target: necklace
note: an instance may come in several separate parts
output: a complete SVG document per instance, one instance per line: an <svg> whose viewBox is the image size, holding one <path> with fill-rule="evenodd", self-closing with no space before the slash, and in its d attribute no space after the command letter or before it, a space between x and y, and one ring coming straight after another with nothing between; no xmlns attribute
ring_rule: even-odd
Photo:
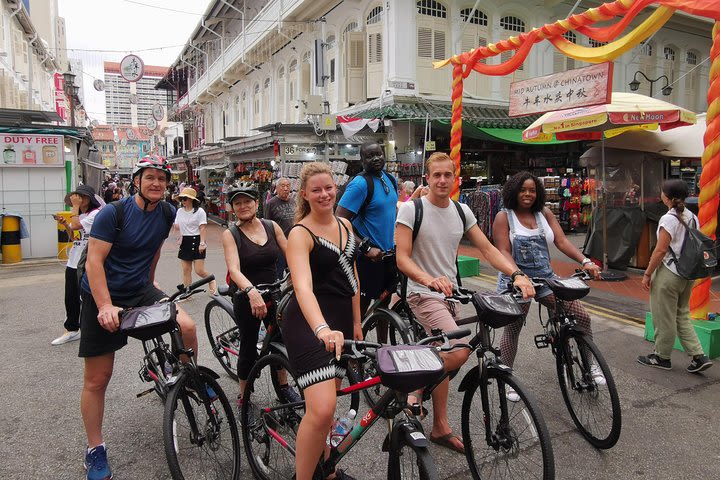
<svg viewBox="0 0 720 480"><path fill-rule="evenodd" d="M263 245L265 240L262 234L264 230L261 222L256 222L253 219L247 222L238 222L237 225L242 231L248 239L254 243L259 245ZM256 228L258 223L260 224L260 229Z"/></svg>

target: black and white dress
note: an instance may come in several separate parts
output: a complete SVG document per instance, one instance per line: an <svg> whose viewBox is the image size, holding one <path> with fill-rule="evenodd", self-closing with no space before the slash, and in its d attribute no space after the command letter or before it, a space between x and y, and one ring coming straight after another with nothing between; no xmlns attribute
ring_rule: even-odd
<svg viewBox="0 0 720 480"><path fill-rule="evenodd" d="M353 320L352 299L358 289L358 283L354 271L354 266L357 248L354 234L341 221L337 219L341 246L343 237L347 240L342 251L338 246L326 239L318 236L301 224L297 224L292 228L301 227L308 231L313 239L314 245L309 255L309 260L313 283L313 291L325 320L331 329L341 331L346 339L353 339ZM311 385L337 377L343 377L345 372L336 366L334 354L324 349L306 320L294 295L288 304L282 328L290 362L297 376L299 386L304 389Z"/></svg>

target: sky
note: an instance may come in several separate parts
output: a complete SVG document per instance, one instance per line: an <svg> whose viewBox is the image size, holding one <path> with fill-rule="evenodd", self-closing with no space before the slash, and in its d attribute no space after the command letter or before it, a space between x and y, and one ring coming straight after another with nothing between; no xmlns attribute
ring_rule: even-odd
<svg viewBox="0 0 720 480"><path fill-rule="evenodd" d="M129 53L135 53L148 65L169 66L174 62L201 18L210 0L58 0L59 13L66 21L66 42L68 57L82 59L85 74L83 76L84 104L89 117L105 124L105 101L103 92L97 92L93 87L93 80L104 78L103 61L119 61Z"/></svg>

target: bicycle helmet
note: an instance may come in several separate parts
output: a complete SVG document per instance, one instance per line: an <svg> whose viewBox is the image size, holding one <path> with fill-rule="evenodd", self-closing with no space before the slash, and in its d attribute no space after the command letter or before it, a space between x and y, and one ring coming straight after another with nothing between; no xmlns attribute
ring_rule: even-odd
<svg viewBox="0 0 720 480"><path fill-rule="evenodd" d="M257 189L253 186L233 186L226 194L228 204L232 204L234 198L239 195L243 195L255 200L259 200L259 193Z"/></svg>
<svg viewBox="0 0 720 480"><path fill-rule="evenodd" d="M134 165L132 173L132 178L133 182L137 176L142 174L142 171L148 168L159 170L165 173L168 182L170 181L172 172L169 164L164 157L157 155L148 155L142 158ZM144 202L144 206L143 210L147 210L147 207L151 204L157 204L160 200L153 202L143 195L140 185L142 177L141 175L138 183L137 194Z"/></svg>

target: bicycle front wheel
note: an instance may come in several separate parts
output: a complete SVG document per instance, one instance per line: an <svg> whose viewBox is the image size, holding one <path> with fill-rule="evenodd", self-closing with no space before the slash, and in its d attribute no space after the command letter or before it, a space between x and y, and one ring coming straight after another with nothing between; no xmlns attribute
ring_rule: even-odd
<svg viewBox="0 0 720 480"><path fill-rule="evenodd" d="M165 406L163 430L166 456L173 480L192 479L235 480L240 478L241 454L238 429L231 405L219 384L207 373L198 370L197 377L185 370L181 375L174 387L170 389ZM206 389L208 399L204 400L197 391L202 388Z"/></svg>
<svg viewBox="0 0 720 480"><path fill-rule="evenodd" d="M428 449L424 447L417 447L408 443L403 439L398 450L396 451L397 457L393 458L391 457L389 461L389 478L396 480L434 480L438 478L436 466Z"/></svg>
<svg viewBox="0 0 720 480"><path fill-rule="evenodd" d="M594 343L585 334L578 332L571 332L559 349L556 358L557 373L563 398L574 422L584 437L596 448L609 449L617 443L621 430L621 412L618 392L610 370L604 358Z"/></svg>
<svg viewBox="0 0 720 480"><path fill-rule="evenodd" d="M245 451L254 476L259 480L280 479L291 479L295 473L296 434L304 412L304 404L289 406L286 391L281 388L281 383L301 395L287 358L272 353L263 357L256 363L249 375L244 395L240 421ZM286 372L286 381L278 381L278 373Z"/></svg>
<svg viewBox="0 0 720 480"><path fill-rule="evenodd" d="M474 479L510 478L529 479L554 479L554 460L550 437L546 424L535 399L513 375L490 370L485 386L477 382L466 390L463 402L461 415L463 438L467 461ZM510 386L520 397L519 402L511 402L506 397L506 390ZM484 410L482 400L483 390L487 395L488 409Z"/></svg>
<svg viewBox="0 0 720 480"><path fill-rule="evenodd" d="M215 300L211 300L207 305L204 313L206 333L211 346L213 355L217 358L223 368L230 376L234 380L238 380L237 373L237 361L241 338L240 333L233 316L228 312Z"/></svg>

